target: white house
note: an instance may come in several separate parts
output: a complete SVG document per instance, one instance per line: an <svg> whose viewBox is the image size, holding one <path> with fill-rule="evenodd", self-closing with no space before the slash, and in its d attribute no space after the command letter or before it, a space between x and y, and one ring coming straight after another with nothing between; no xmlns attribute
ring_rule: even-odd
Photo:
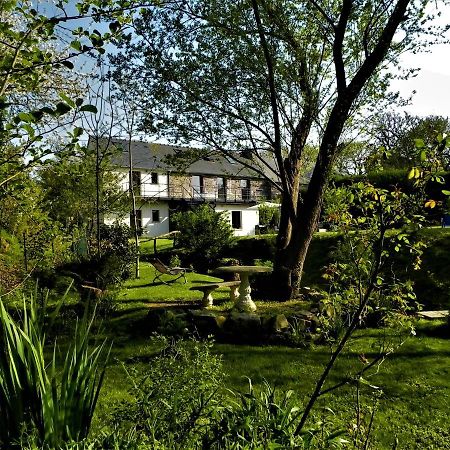
<svg viewBox="0 0 450 450"><path fill-rule="evenodd" d="M137 205L137 223L143 234L149 236L158 236L171 231L170 217L173 212L186 210L202 203L206 203L216 210L226 213L236 236L254 235L259 222L258 204L272 199L274 195L273 184L250 169L240 164L233 162L222 156L205 157L179 170L169 162L171 157L185 150L181 147L137 141L133 141L131 145L132 159L132 176ZM121 151L115 159L116 171L121 174L121 184L125 192L129 189L129 165L128 142L114 138L113 145ZM130 225L130 215L123 217L107 217L103 220L108 224L118 220Z"/></svg>

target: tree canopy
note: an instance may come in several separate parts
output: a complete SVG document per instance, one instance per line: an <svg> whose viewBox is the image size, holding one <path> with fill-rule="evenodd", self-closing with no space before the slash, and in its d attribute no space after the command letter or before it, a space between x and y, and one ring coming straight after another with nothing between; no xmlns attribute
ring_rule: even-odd
<svg viewBox="0 0 450 450"><path fill-rule="evenodd" d="M121 52L110 57L116 67L114 80L139 94L143 108L142 127L147 131L190 143L203 143L213 151L219 151L264 174L276 175L283 201L275 272L295 284L300 277L307 249L318 220L324 191L343 137L354 125L356 113L375 103L379 108L387 94L386 90L393 75L392 62L403 52L430 42L440 32L429 23L433 16L426 12L428 0L391 0L378 2L349 0L339 1L244 0L234 1L176 0L145 9L132 22L132 30L120 40ZM300 192L300 178L304 170L302 157L305 147L317 140L318 152L308 189L303 196Z"/></svg>

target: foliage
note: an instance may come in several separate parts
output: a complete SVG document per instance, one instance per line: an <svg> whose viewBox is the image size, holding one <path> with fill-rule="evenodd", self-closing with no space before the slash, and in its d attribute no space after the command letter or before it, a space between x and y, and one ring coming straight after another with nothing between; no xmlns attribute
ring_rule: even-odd
<svg viewBox="0 0 450 450"><path fill-rule="evenodd" d="M408 194L411 199L409 210L410 214L419 214L424 215L429 223L435 224L439 223L445 208L446 197L442 192L450 189L450 173L440 171L440 165L434 172L434 179L422 177L420 179L408 178L411 169L386 169L376 172L370 172L364 176L335 176L330 188L328 189L324 203L324 209L329 208L328 204L332 204L339 200L334 196L339 194L338 189L361 181L367 180L378 188L389 190L397 188ZM436 200L436 207L432 208L424 209L425 202L430 199ZM436 183L436 177L440 182ZM420 181L420 186L416 182Z"/></svg>
<svg viewBox="0 0 450 450"><path fill-rule="evenodd" d="M193 210L185 212L173 213L172 218L175 228L181 231L180 235L176 239L176 245L183 248L187 263L191 264L200 271L206 271L211 268L222 255L223 249L231 243L233 233L228 220L224 213L216 212L208 205L201 205Z"/></svg>
<svg viewBox="0 0 450 450"><path fill-rule="evenodd" d="M265 227L264 233L271 232L276 229L279 225L280 217L280 206L276 205L269 205L264 203L259 205L258 209L259 213L259 224Z"/></svg>
<svg viewBox="0 0 450 450"><path fill-rule="evenodd" d="M328 211L337 226L343 233L343 239L338 245L334 255L335 262L330 263L323 276L329 284L329 291L323 292L322 305L322 322L331 333L331 338L338 338L345 330L365 299L367 305L359 313L359 324L365 323L367 316L376 315L376 324L404 316L411 309L417 308L415 302L416 298L411 280L401 280L400 273L407 273L408 269L402 268L402 272L394 265L393 255L400 252L403 246L409 254L405 263L412 269L417 270L421 267L424 242L415 239L408 233L401 229L387 233L388 229L398 226L400 220L403 226L409 225L420 226L421 216L410 214L410 197L398 189L391 191L375 188L371 185L360 182L356 185L338 188L336 198L342 198L336 202L336 209Z"/></svg>
<svg viewBox="0 0 450 450"><path fill-rule="evenodd" d="M37 305L35 298L31 295L29 304L24 300L21 320L14 319L0 301L1 340L3 344L0 350L0 443L8 447L18 440L24 432L33 437L38 445L47 445L52 448L70 440L79 440L87 438L104 375L105 366L100 362L104 352L104 343L89 350L88 341L92 322L88 317L87 309L81 322L77 324L74 336L65 350L61 370L59 370L58 349L55 342L53 356L50 361L46 360L44 349L46 341L46 323L50 318L50 326L58 314L64 298L63 297L50 317L46 317L45 298L43 308Z"/></svg>
<svg viewBox="0 0 450 450"><path fill-rule="evenodd" d="M132 386L130 392L132 400L124 402L113 412L113 420L124 429L131 429L137 436L140 443L144 443L151 448L171 449L195 448L201 437L206 431L220 404L220 397L217 392L224 378L219 357L213 354L212 341L182 340L170 340L159 336L160 354L152 359L143 376L137 376L132 372L127 374Z"/></svg>
<svg viewBox="0 0 450 450"><path fill-rule="evenodd" d="M129 208L127 196L123 194L119 186L118 177L111 172L111 161L113 154L111 149L101 149L102 162L100 167L96 167L96 156L90 148L85 148L76 155L72 156L62 153L39 171L40 184L44 192L43 203L51 219L62 225L67 233L72 233L76 230L81 230L90 235L95 226L96 207L97 203L96 179L99 175L100 191L100 207L99 211L102 216L113 214L123 215Z"/></svg>
<svg viewBox="0 0 450 450"><path fill-rule="evenodd" d="M169 262L169 266L172 268L176 267L180 267L181 265L181 261L178 255L177 254L173 254L175 255L172 255Z"/></svg>
<svg viewBox="0 0 450 450"><path fill-rule="evenodd" d="M208 448L231 449L251 449L266 448L275 449L280 448L316 449L345 448L348 441L344 438L346 430L333 428L333 422L316 421L306 432L299 436L294 435L296 423L301 412L301 408L295 403L292 390L279 393L265 381L263 387L259 392L254 389L250 378L248 392L232 392L233 402L225 406L220 422L215 425L208 440L203 442Z"/></svg>
<svg viewBox="0 0 450 450"><path fill-rule="evenodd" d="M388 86L395 74L385 66L405 51L425 45L439 37L439 31L429 23L433 16L425 13L428 0L397 0L379 8L377 3L348 1L302 2L279 0L264 2L254 0L213 2L188 0L145 9L133 22L132 32L125 34L119 42L122 51L110 57L116 67L111 77L123 88L137 92L142 108L141 127L147 132L157 132L182 142L199 142L213 154L219 152L277 183L282 199L280 227L274 274L280 287L277 294L285 299L290 297L298 286L309 243L318 221L324 192L346 131L362 123L356 119L359 112L370 106L382 107L384 97L394 102L397 96L388 94ZM313 136L319 136L314 167L306 192L300 190L307 164L301 157L309 151Z"/></svg>
<svg viewBox="0 0 450 450"><path fill-rule="evenodd" d="M424 146L435 146L438 142L435 136L444 135L448 132L450 128L449 123L447 118L436 116L420 117L407 114L391 113L380 113L371 123L371 131L370 129L372 148L371 153L368 158L368 170L378 165L383 168L396 169L402 169L406 170L412 166L418 166L422 161L415 143L420 140ZM442 165L442 170L450 170L450 154L447 150L443 152ZM382 152L378 151L381 147Z"/></svg>
<svg viewBox="0 0 450 450"><path fill-rule="evenodd" d="M89 282L94 283L96 287L103 290L108 287L112 287L118 285L131 276L132 265L134 261L134 248L130 241L130 228L126 225L116 223L112 225L102 225L100 231L100 254L95 253L94 255L80 258L79 259L62 265L56 269L60 272L75 276L78 286ZM92 246L97 248L97 244Z"/></svg>
<svg viewBox="0 0 450 450"><path fill-rule="evenodd" d="M20 282L22 271L21 263L22 259L22 252L18 240L12 235L11 235L4 230L0 229L0 295L10 290L15 286L17 286Z"/></svg>

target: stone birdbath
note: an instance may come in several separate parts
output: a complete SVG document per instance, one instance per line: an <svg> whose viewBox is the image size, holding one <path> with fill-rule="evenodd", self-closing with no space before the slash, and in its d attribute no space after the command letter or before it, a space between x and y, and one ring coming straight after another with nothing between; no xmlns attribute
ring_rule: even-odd
<svg viewBox="0 0 450 450"><path fill-rule="evenodd" d="M239 286L239 296L234 308L235 309L242 312L254 312L257 308L251 297L251 289L249 279L250 275L257 273L262 273L271 272L272 268L265 266L221 266L216 269L216 272L224 272L228 273L239 274L241 282Z"/></svg>

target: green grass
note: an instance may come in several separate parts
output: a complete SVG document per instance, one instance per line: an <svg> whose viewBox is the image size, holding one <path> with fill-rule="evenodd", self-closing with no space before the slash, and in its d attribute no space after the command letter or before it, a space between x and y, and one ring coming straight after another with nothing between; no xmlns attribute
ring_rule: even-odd
<svg viewBox="0 0 450 450"><path fill-rule="evenodd" d="M139 241L140 249L140 253L143 255L154 255L154 239L146 237L142 237ZM157 251L162 251L173 248L173 239L157 239L156 241L157 247Z"/></svg>
<svg viewBox="0 0 450 450"><path fill-rule="evenodd" d="M450 414L450 354L449 339L439 335L439 323L420 322L418 335L410 338L375 372L368 378L371 384L381 387L382 391L376 416L374 434L375 441L374 450L391 449L397 437L399 444L398 449L450 449L448 418ZM293 389L298 400L303 403L312 390L314 382L329 358L329 348L325 346L315 346L309 349L298 349L274 346L243 346L216 344L216 351L223 356L224 369L228 377L224 388L246 390L248 375L257 387L265 380L283 390ZM127 397L127 381L122 364L144 373L156 349L144 338L129 340L124 338L115 344L113 351L113 362L108 370L104 388L101 395L95 427L101 426L108 417L108 413L115 402ZM329 379L329 386L340 381L345 376L363 368L360 355L370 358L376 354L378 343L383 339L398 339L388 331L370 329L359 331L344 352ZM345 387L335 391L322 399L316 413L325 405L330 408L344 421L354 419L355 397L355 388ZM362 400L365 405L372 405L371 389L362 386Z"/></svg>
<svg viewBox="0 0 450 450"><path fill-rule="evenodd" d="M448 421L450 413L450 336L442 333L442 322L430 322L420 321L418 335L410 338L374 372L368 378L371 384L378 386L381 393L375 420L373 448L378 450L391 449L398 438L398 449L450 449L450 435ZM144 374L156 350L145 333L141 332L148 309L153 306L198 305L202 293L188 289L196 284L217 280L207 275L189 273L186 285L180 280L168 285L152 283L155 272L153 266L144 262L141 267L141 279L127 281L119 295L117 312L107 325L107 333L114 337L113 353L95 419L95 429L100 429L108 423L109 414L117 402L128 397L128 382L123 368L133 368ZM292 389L300 403L305 402L312 390L315 381L329 359L330 351L327 346L316 346L306 349L299 349L276 346L257 346L216 344L215 349L222 357L227 378L224 388L246 390L248 376L258 388L265 380L283 390ZM328 387L363 367L362 359L375 357L380 340L397 340L390 330L369 329L358 331L341 356L328 381ZM424 265L431 271L448 270L449 248L449 230L432 229L423 231L423 237L434 243ZM354 418L355 400L355 388L347 386L339 389L322 398L315 413L320 415L320 407L327 405L345 424ZM327 260L337 238L335 233L316 234L307 262L307 269L313 281ZM293 313L308 306L303 302L273 303L257 302L260 313ZM228 288L214 292L217 311L230 308ZM373 392L369 387L362 386L362 400L365 407L372 404ZM444 281L445 273L439 272Z"/></svg>

